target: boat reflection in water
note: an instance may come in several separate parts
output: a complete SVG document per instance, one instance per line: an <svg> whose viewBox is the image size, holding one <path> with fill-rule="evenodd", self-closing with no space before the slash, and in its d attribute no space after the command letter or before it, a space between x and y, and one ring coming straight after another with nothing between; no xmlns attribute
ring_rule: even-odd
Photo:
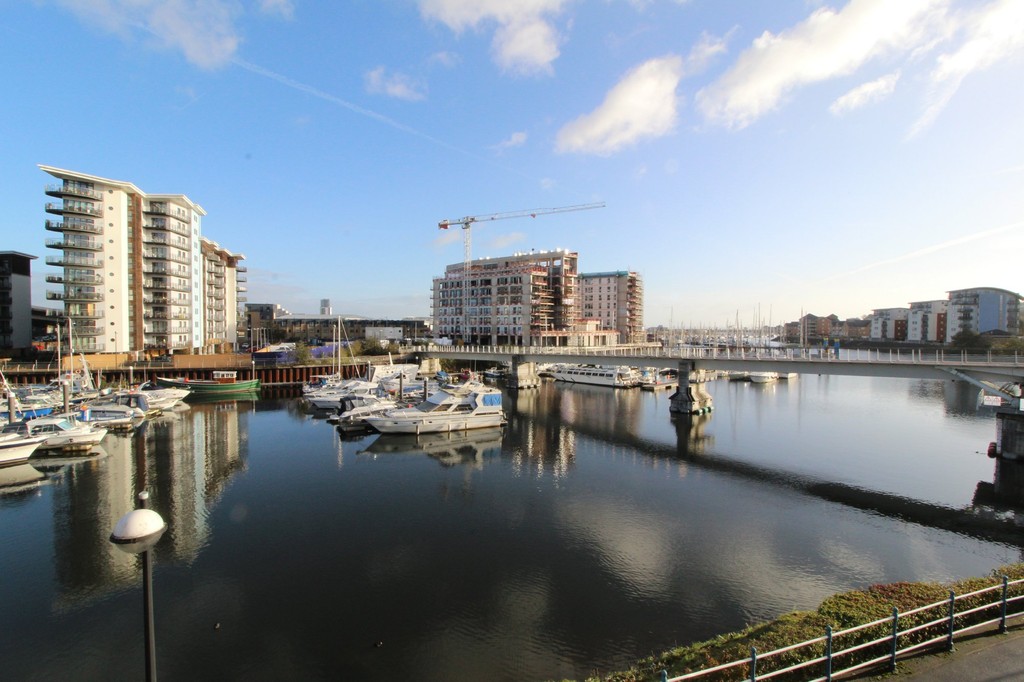
<svg viewBox="0 0 1024 682"><path fill-rule="evenodd" d="M33 491L46 481L46 475L27 462L0 467L0 496L12 496Z"/></svg>
<svg viewBox="0 0 1024 682"><path fill-rule="evenodd" d="M460 432L414 435L410 434L382 434L358 454L385 455L414 455L425 454L434 459L444 466L454 466L462 464L481 466L485 457L501 457L503 432L501 426Z"/></svg>

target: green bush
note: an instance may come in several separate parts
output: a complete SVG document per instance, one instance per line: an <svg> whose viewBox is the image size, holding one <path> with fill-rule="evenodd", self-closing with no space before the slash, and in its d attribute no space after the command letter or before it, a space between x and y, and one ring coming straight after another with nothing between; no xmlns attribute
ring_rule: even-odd
<svg viewBox="0 0 1024 682"><path fill-rule="evenodd" d="M924 582L882 584L829 597L814 611L788 613L770 622L752 626L740 632L725 634L710 640L676 648L641 660L631 669L601 677L587 678L591 682L657 682L663 669L672 677L748 658L752 646L761 654L823 636L829 624L835 632L884 618L890 618L894 607L904 613L919 607L948 600L950 589L957 594L966 594L1001 583L1003 574L1011 580L1024 578L1024 562L997 568L990 577L963 579L948 585ZM820 643L758 661L758 674L764 674L824 655L824 644ZM833 652L889 635L892 625L888 622L833 641ZM842 657L842 667L881 656L889 650L889 643L885 642ZM945 623L908 635L900 635L900 648L938 636L946 631ZM899 620L900 631L937 619L946 612L940 608ZM957 600L956 611L960 612L998 599L1002 594L997 590L974 597ZM719 682L740 679L749 674L747 666L743 665L701 678L701 682ZM956 628L996 618L1000 607L995 606L978 613L957 617ZM773 679L795 681L817 676L822 672L810 668ZM1024 586L1014 586L1008 596L1024 595ZM1011 609L1011 614L1024 611L1022 604Z"/></svg>

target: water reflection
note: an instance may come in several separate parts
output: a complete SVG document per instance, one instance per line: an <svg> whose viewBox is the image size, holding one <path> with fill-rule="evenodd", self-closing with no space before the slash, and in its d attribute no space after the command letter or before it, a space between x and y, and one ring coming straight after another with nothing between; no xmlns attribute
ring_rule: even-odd
<svg viewBox="0 0 1024 682"><path fill-rule="evenodd" d="M107 455L62 464L53 496L53 526L54 560L61 603L66 606L94 599L112 587L138 584L139 558L117 550L107 539L118 519L133 508L139 491L149 489L153 506L169 524L169 530L155 549L159 560L193 562L209 537L208 513L233 475L244 469L247 435L244 420L252 405L230 401L183 407L148 421L130 434L108 434L101 446ZM54 466L53 460L46 460L46 466Z"/></svg>
<svg viewBox="0 0 1024 682"><path fill-rule="evenodd" d="M466 465L475 469L481 469L486 457L497 457L501 455L503 432L502 428L494 427L460 432L416 435L410 434L384 434L376 437L360 454L364 453L374 455L421 455L425 454L444 466Z"/></svg>
<svg viewBox="0 0 1024 682"><path fill-rule="evenodd" d="M28 462L0 467L0 496L10 498L34 492L40 486L46 481L47 476Z"/></svg>

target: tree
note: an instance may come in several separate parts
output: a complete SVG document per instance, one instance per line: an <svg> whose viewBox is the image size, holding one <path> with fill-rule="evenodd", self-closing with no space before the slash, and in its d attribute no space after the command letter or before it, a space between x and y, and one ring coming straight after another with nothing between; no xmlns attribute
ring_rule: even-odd
<svg viewBox="0 0 1024 682"><path fill-rule="evenodd" d="M311 364L312 356L309 346L305 343L300 341L295 344L294 356L295 358L294 363L300 365L304 365Z"/></svg>
<svg viewBox="0 0 1024 682"><path fill-rule="evenodd" d="M953 349L972 353L979 353L988 352L990 345L990 341L979 334L968 330L963 330L954 335L951 340L951 345Z"/></svg>

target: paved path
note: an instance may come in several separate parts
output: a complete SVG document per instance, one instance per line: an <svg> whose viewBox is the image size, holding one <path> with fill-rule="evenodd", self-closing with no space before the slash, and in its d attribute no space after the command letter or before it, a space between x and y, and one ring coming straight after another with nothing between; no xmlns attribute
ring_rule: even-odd
<svg viewBox="0 0 1024 682"><path fill-rule="evenodd" d="M897 672L883 678L895 682L1011 682L1024 681L1024 627L1019 626L1004 635L986 634L958 641L953 652L928 655L900 662Z"/></svg>

